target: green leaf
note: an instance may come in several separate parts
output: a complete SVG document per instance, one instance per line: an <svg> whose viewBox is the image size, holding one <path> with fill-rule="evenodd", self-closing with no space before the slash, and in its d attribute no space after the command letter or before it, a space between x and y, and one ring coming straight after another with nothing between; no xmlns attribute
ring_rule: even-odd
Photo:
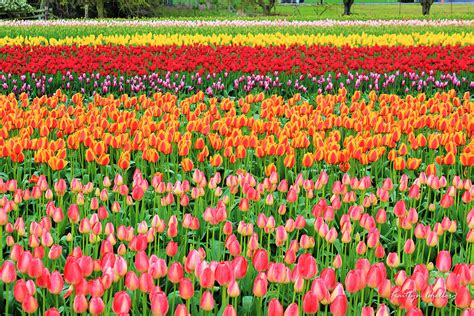
<svg viewBox="0 0 474 316"><path fill-rule="evenodd" d="M210 240L210 248L212 251L213 252L209 253L210 260L214 260L219 261L222 257L223 254L225 250L225 246L223 242L218 240Z"/></svg>
<svg viewBox="0 0 474 316"><path fill-rule="evenodd" d="M246 313L251 314L253 306L254 297L252 296L244 296L242 300L243 313Z"/></svg>

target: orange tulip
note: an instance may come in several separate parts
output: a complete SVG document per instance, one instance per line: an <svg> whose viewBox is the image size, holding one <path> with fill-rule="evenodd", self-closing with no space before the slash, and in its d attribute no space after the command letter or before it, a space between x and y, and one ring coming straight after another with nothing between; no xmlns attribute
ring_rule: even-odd
<svg viewBox="0 0 474 316"><path fill-rule="evenodd" d="M105 166L109 165L110 161L110 158L108 154L105 154L97 158L97 160L96 160L99 165Z"/></svg>
<svg viewBox="0 0 474 316"><path fill-rule="evenodd" d="M295 156L291 154L289 155L287 155L284 159L284 166L287 168L292 168L295 164Z"/></svg>
<svg viewBox="0 0 474 316"><path fill-rule="evenodd" d="M121 154L118 162L117 163L118 167L124 170L128 169L128 168L130 164L130 153L128 152L122 152L122 154Z"/></svg>
<svg viewBox="0 0 474 316"><path fill-rule="evenodd" d="M407 168L410 170L417 170L419 167L422 161L421 159L413 158L408 158L407 161Z"/></svg>
<svg viewBox="0 0 474 316"><path fill-rule="evenodd" d="M303 157L302 162L303 166L307 168L311 167L313 165L314 161L313 155L310 153L305 153Z"/></svg>
<svg viewBox="0 0 474 316"><path fill-rule="evenodd" d="M433 164L429 164L426 168L426 174L429 175L436 175L436 166Z"/></svg>
<svg viewBox="0 0 474 316"><path fill-rule="evenodd" d="M194 168L194 165L191 159L187 158L186 158L181 161L181 166L184 172L188 172L193 170L192 169Z"/></svg>
<svg viewBox="0 0 474 316"><path fill-rule="evenodd" d="M393 162L394 169L398 171L405 169L406 163L403 157L396 157Z"/></svg>

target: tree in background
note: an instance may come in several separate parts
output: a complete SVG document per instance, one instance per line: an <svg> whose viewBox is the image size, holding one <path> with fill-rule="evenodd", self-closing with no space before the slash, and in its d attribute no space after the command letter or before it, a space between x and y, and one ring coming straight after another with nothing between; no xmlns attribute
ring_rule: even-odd
<svg viewBox="0 0 474 316"><path fill-rule="evenodd" d="M27 1L34 7L39 8L44 8L46 1L48 1L49 5L53 10L54 15L63 18L73 18L84 17L85 7L87 5L91 16L101 18L130 17L149 16L153 15L153 8L162 4L163 0L31 0Z"/></svg>
<svg viewBox="0 0 474 316"><path fill-rule="evenodd" d="M97 12L97 17L102 19L110 15L105 9L105 7L109 7L110 2L115 2L115 4L119 9L122 13L128 16L139 16L141 11L145 10L150 8L150 4L145 0L119 0L115 1L99 0L84 0L84 4L95 5Z"/></svg>
<svg viewBox="0 0 474 316"><path fill-rule="evenodd" d="M270 15L271 13L271 11L274 7L276 3L276 0L251 0L251 4L260 6L263 10L264 15Z"/></svg>
<svg viewBox="0 0 474 316"><path fill-rule="evenodd" d="M422 14L425 15L429 15L431 5L432 5L434 1L432 0L420 0L420 2L422 6Z"/></svg>
<svg viewBox="0 0 474 316"><path fill-rule="evenodd" d="M355 0L343 0L344 8L344 14L342 15L349 15L351 14L350 10L352 5L353 5L354 1Z"/></svg>
<svg viewBox="0 0 474 316"><path fill-rule="evenodd" d="M28 4L26 0L0 0L0 14L4 16L11 17L16 17L18 13L19 14L29 13L33 11L33 7L32 6Z"/></svg>

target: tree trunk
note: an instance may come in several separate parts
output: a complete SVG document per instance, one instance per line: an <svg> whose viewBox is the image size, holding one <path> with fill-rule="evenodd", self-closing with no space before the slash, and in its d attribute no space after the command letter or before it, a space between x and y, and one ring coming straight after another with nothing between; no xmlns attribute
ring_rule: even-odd
<svg viewBox="0 0 474 316"><path fill-rule="evenodd" d="M97 0L96 5L97 12L98 16L98 18L105 18L104 1L105 0Z"/></svg>
<svg viewBox="0 0 474 316"><path fill-rule="evenodd" d="M44 5L44 11L45 9L44 15L44 19L47 20L48 20L49 6L49 0L45 0Z"/></svg>
<svg viewBox="0 0 474 316"><path fill-rule="evenodd" d="M425 15L429 15L430 9L432 2L429 0L422 0L421 5L422 3L422 14Z"/></svg>
<svg viewBox="0 0 474 316"><path fill-rule="evenodd" d="M353 3L353 0L351 1L344 1L344 15L349 15L351 14L350 10Z"/></svg>
<svg viewBox="0 0 474 316"><path fill-rule="evenodd" d="M264 15L270 15L271 13L271 6L269 5L264 5L263 9L264 11Z"/></svg>

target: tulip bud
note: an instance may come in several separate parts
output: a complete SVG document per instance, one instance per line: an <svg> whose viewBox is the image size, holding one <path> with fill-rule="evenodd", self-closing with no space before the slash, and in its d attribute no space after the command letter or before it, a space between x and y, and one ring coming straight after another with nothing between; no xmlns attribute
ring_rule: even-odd
<svg viewBox="0 0 474 316"><path fill-rule="evenodd" d="M119 292L115 293L113 301L112 306L113 311L117 314L128 314L130 310L131 306L131 299L128 293L124 291Z"/></svg>
<svg viewBox="0 0 474 316"><path fill-rule="evenodd" d="M283 306L281 304L276 298L274 298L270 300L268 307L268 315L277 316L283 316L284 314Z"/></svg>
<svg viewBox="0 0 474 316"><path fill-rule="evenodd" d="M73 309L75 313L82 313L86 312L88 307L88 303L86 298L85 295L76 295L73 302Z"/></svg>
<svg viewBox="0 0 474 316"><path fill-rule="evenodd" d="M303 300L303 304L302 308L304 313L312 315L317 313L319 309L319 302L317 298L315 293L311 291L308 291L304 296Z"/></svg>
<svg viewBox="0 0 474 316"><path fill-rule="evenodd" d="M440 251L437 257L436 261L436 265L437 269L441 272L447 272L451 269L451 265L452 261L451 256L449 252L445 250L441 251Z"/></svg>
<svg viewBox="0 0 474 316"><path fill-rule="evenodd" d="M214 299L211 292L210 291L206 291L202 293L202 294L200 302L200 308L205 311L212 311L214 308L214 303L215 305Z"/></svg>
<svg viewBox="0 0 474 316"><path fill-rule="evenodd" d="M167 297L163 292L160 292L153 295L151 301L151 310L153 315L159 316L166 315L168 311L169 307L169 305Z"/></svg>

